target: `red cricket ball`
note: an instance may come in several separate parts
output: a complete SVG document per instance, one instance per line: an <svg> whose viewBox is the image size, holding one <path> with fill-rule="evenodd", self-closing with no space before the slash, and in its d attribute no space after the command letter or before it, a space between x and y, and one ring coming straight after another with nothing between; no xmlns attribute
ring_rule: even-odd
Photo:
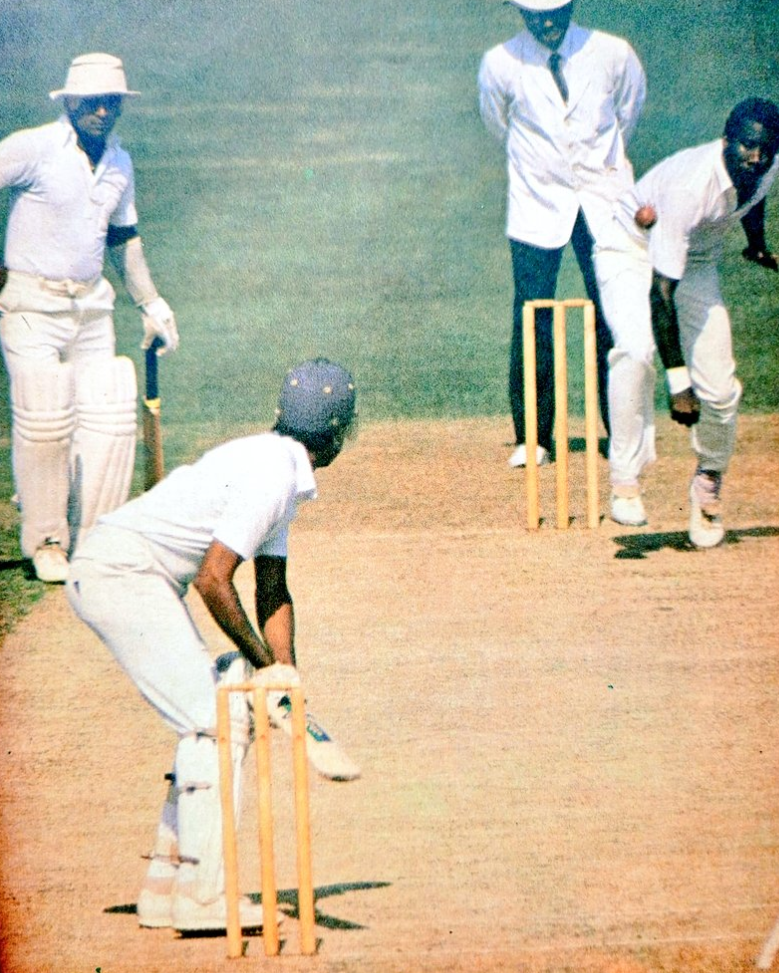
<svg viewBox="0 0 779 973"><path fill-rule="evenodd" d="M657 222L657 214L654 208L650 205L644 205L636 211L634 218L637 225L643 229L649 229Z"/></svg>

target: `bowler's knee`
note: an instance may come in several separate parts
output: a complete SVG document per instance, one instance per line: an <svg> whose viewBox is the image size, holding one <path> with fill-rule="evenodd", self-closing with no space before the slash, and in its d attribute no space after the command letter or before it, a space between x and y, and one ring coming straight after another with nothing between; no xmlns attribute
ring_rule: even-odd
<svg viewBox="0 0 779 973"><path fill-rule="evenodd" d="M648 370L654 368L654 362L655 346L653 341L643 341L639 340L627 341L620 338L608 354L608 361L610 369L615 370L621 367L637 366Z"/></svg>
<svg viewBox="0 0 779 973"><path fill-rule="evenodd" d="M718 388L714 388L710 390L695 389L702 402L725 422L729 421L737 412L742 395L742 386L739 380L735 377Z"/></svg>

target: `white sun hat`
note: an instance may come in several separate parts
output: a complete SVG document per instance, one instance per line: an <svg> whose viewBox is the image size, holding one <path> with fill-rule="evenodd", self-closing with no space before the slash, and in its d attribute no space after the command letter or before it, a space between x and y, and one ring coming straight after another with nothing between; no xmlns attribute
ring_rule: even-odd
<svg viewBox="0 0 779 973"><path fill-rule="evenodd" d="M531 11L542 12L553 10L569 5L574 0L508 0L506 1L518 7L526 9Z"/></svg>
<svg viewBox="0 0 779 973"><path fill-rule="evenodd" d="M64 97L90 97L98 95L138 96L139 92L128 89L122 61L117 57L103 53L91 53L76 57L70 65L64 88L50 92L49 97L53 100Z"/></svg>

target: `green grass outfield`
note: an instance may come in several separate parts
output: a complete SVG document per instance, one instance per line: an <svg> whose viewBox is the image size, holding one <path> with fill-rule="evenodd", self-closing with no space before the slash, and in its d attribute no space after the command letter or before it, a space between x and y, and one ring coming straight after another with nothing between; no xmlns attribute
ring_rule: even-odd
<svg viewBox="0 0 779 973"><path fill-rule="evenodd" d="M131 86L144 94L129 104L116 130L134 157L142 234L155 281L176 312L183 340L179 353L163 360L161 375L168 466L190 458L217 440L270 423L281 373L302 358L322 353L350 365L358 381L362 422L405 417L449 417L505 414L511 288L508 248L503 235L505 180L503 153L482 128L477 109L476 74L483 51L519 30L519 12L497 0L321 0L317 4L293 0L164 0L0 0L0 135L56 117L46 92L60 85L73 55L103 49L123 56ZM631 153L637 175L671 151L719 136L728 109L747 94L779 98L779 63L770 36L774 0L680 0L670 17L665 0L578 0L577 20L630 38L648 70L649 98ZM742 262L740 234L734 235L724 270L724 286L731 310L746 411L775 411L779 405L777 366L778 278ZM0 376L0 568L0 601L33 599L43 589L17 566L16 515L6 502L11 495L7 383ZM121 292L116 315L120 351L139 361L140 317ZM581 294L579 273L567 255L561 280L561 295ZM775 192L769 204L770 238L779 246L779 201ZM571 366L573 412L581 408L580 367Z"/></svg>

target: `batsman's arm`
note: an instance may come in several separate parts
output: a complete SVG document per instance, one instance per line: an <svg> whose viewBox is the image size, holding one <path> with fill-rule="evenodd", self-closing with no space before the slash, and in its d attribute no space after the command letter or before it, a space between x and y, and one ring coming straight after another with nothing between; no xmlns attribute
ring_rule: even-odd
<svg viewBox="0 0 779 973"><path fill-rule="evenodd" d="M671 418L686 427L697 423L700 412L700 403L692 387L689 371L685 364L674 297L679 282L654 271L650 293L652 325L658 352L665 369L669 388Z"/></svg>
<svg viewBox="0 0 779 973"><path fill-rule="evenodd" d="M243 607L233 581L235 572L244 559L218 540L213 540L207 550L193 583L210 613L220 628L230 639L255 668L263 668L276 661L271 650L254 629Z"/></svg>
<svg viewBox="0 0 779 973"><path fill-rule="evenodd" d="M286 557L258 556L255 561L257 619L261 632L277 663L295 665L294 636L294 610L286 579ZM307 710L306 715L306 749L309 760L320 774L329 780L346 781L360 778L361 770ZM292 736L291 702L287 693L269 692L267 702L271 724Z"/></svg>
<svg viewBox="0 0 779 973"><path fill-rule="evenodd" d="M142 314L144 336L140 347L145 351L155 337L162 338L156 354L161 355L168 351L175 351L180 341L174 314L165 300L159 296L145 259L143 245L136 226L122 227L109 226L106 241L108 254L112 264L128 293Z"/></svg>
<svg viewBox="0 0 779 973"><path fill-rule="evenodd" d="M287 586L286 575L286 557L260 555L255 558L255 600L258 624L263 637L273 654L275 661L296 666L296 659L294 643L295 631L295 622L293 602Z"/></svg>

